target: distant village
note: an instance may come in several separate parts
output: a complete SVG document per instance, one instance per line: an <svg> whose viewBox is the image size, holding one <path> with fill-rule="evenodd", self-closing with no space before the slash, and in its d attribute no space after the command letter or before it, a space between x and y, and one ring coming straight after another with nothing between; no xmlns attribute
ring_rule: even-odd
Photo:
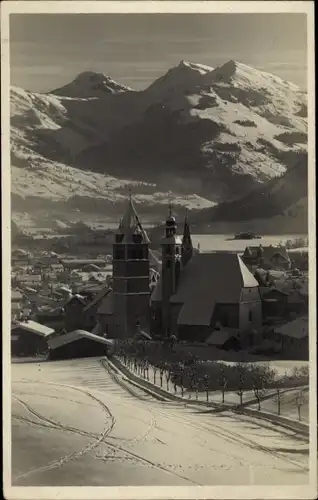
<svg viewBox="0 0 318 500"><path fill-rule="evenodd" d="M248 241L244 253L221 251L203 252L193 246L190 225L187 217L178 225L170 207L161 240L161 248L152 249L149 238L138 216L132 197L128 197L126 208L117 230L105 239L105 253L87 250L79 259L78 253L71 254L69 249L43 250L40 245L31 249L13 247L11 267L11 356L32 356L45 353L52 359L90 355L105 355L113 349L114 344L132 339L141 339L145 342L159 342L168 339L176 343L197 344L222 350L245 351L273 358L308 359L308 260L283 246L250 246ZM102 248L102 238L99 234L98 243Z"/></svg>

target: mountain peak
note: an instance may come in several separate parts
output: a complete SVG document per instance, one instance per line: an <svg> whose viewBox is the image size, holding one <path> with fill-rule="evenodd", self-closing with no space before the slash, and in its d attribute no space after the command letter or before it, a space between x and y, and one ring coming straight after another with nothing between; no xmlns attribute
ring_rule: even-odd
<svg viewBox="0 0 318 500"><path fill-rule="evenodd" d="M215 69L214 68L202 64L194 63L185 60L181 60L177 68L183 69L188 69L192 70L197 71L202 74L205 74L213 71Z"/></svg>
<svg viewBox="0 0 318 500"><path fill-rule="evenodd" d="M56 89L51 92L53 94L70 97L86 98L89 97L100 97L106 93L116 93L132 91L132 89L124 85L120 84L105 74L91 71L84 71L76 76L72 82L60 88Z"/></svg>

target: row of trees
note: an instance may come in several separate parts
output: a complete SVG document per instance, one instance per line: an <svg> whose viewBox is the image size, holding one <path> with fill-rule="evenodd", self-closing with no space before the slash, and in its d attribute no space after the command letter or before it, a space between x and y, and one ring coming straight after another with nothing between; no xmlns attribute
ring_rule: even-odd
<svg viewBox="0 0 318 500"><path fill-rule="evenodd" d="M238 394L239 406L244 406L244 396L248 390L253 393L258 410L262 410L262 402L273 395L273 390L275 391L274 400L277 406L277 414L281 415L281 406L284 399L284 389L301 383L305 386L308 381L308 368L295 369L293 373L280 379L278 388L276 378L276 372L268 366L251 364L241 362L231 365L217 362L209 363L211 370L205 370L206 366L195 359L184 362L171 363L161 360L155 364L151 363L151 359L145 355L140 355L140 351L131 347L122 347L118 354L120 359L127 368L139 376L161 388L189 398L199 399L199 393L204 393L206 401L209 402L212 391L221 390L221 400L224 405L226 401L226 394L230 392ZM300 389L291 403L297 407L299 421L301 418L301 408L305 402L304 392ZM252 398L249 397L249 405Z"/></svg>

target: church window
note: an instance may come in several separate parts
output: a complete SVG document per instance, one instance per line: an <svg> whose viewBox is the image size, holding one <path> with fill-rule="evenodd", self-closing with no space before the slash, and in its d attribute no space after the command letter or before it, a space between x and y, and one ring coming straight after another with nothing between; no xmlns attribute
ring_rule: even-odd
<svg viewBox="0 0 318 500"><path fill-rule="evenodd" d="M115 248L114 254L115 254L114 256L116 260L120 260L125 258L125 250L123 246L119 246Z"/></svg>

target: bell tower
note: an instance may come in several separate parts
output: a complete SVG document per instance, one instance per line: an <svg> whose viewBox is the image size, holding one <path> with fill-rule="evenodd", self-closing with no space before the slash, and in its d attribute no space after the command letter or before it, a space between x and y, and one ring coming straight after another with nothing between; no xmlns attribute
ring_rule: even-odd
<svg viewBox="0 0 318 500"><path fill-rule="evenodd" d="M172 333L171 330L171 314L170 297L176 292L181 270L181 239L176 234L177 226L175 217L173 217L171 203L169 206L169 215L166 221L165 234L161 242L162 252L162 272L161 276L162 288L162 323L164 330L164 334L168 335Z"/></svg>
<svg viewBox="0 0 318 500"><path fill-rule="evenodd" d="M115 236L115 241L113 245L113 271L112 282L114 335L118 338L126 338L134 335L138 320L141 327L147 329L149 325L150 314L149 305L150 296L149 277L149 240L146 233L143 229L140 222L132 200L131 194L130 194L125 212Z"/></svg>

